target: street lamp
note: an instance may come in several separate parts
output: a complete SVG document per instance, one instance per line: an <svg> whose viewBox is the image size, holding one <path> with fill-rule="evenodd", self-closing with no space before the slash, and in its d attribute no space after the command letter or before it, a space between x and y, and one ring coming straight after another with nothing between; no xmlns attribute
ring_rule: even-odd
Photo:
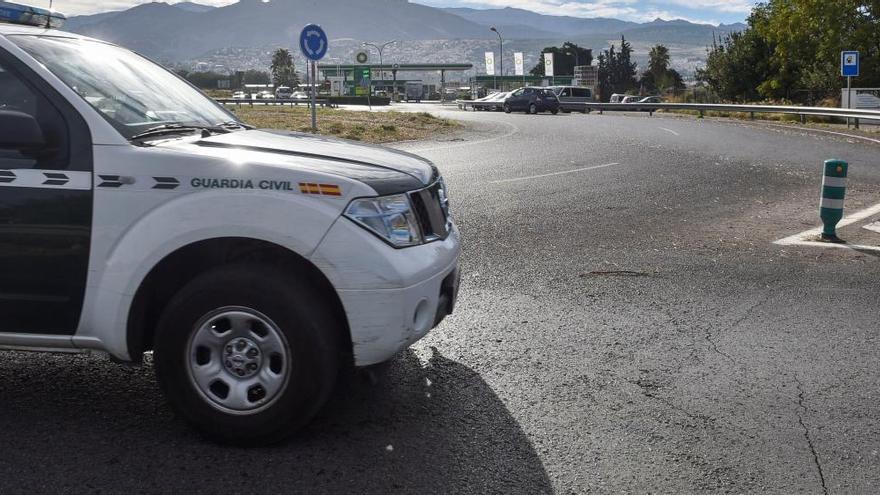
<svg viewBox="0 0 880 495"><path fill-rule="evenodd" d="M379 45L376 44L365 42L361 46L365 47L369 46L374 48L378 51L380 62L380 77L384 82L384 77L383 58L383 52L384 48L388 46L397 42L397 40L392 40Z"/></svg>
<svg viewBox="0 0 880 495"><path fill-rule="evenodd" d="M503 86L503 79L504 75L503 68L503 40L502 36L500 32L496 27L492 26L489 31L495 32L498 35L500 47L499 56L499 65L500 63L499 71L502 76L502 88ZM497 84L496 87L497 90Z"/></svg>

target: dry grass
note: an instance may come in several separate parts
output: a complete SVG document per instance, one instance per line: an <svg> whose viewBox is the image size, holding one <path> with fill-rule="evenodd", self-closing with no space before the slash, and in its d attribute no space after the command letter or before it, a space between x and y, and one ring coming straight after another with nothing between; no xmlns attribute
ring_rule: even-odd
<svg viewBox="0 0 880 495"><path fill-rule="evenodd" d="M318 134L373 143L384 143L398 141L417 140L449 133L461 127L460 123L436 117L427 113L380 112L355 111L319 108L317 116ZM258 128L280 129L307 132L311 132L311 117L308 107L257 106L243 106L230 108L245 122Z"/></svg>

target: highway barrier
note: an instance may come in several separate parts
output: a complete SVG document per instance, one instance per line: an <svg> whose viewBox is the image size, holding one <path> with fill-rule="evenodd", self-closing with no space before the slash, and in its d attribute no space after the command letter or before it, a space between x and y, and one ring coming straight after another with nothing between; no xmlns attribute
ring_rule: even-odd
<svg viewBox="0 0 880 495"><path fill-rule="evenodd" d="M843 216L844 203L848 166L847 162L840 160L825 160L824 165L824 173L822 187L822 195L820 201L820 217L823 223L823 229L820 240L837 243L844 242L836 234L836 226Z"/></svg>
<svg viewBox="0 0 880 495"><path fill-rule="evenodd" d="M235 106L248 105L253 106L254 104L261 105L281 105L298 106L301 104L307 107L311 106L309 100L267 98L263 99L252 99L216 98L215 101L221 104L228 105L237 105ZM332 107L339 106L325 98L316 99L316 106Z"/></svg>
<svg viewBox="0 0 880 495"><path fill-rule="evenodd" d="M835 117L854 121L857 129L861 120L875 121L880 124L880 111L873 110L820 107L765 105L704 104L688 103L583 103L589 112L595 110L601 113L605 111L644 111L652 115L654 111L665 110L688 110L698 112L701 118L708 111L739 113L748 113L752 119L756 113L798 115L804 123L807 116Z"/></svg>

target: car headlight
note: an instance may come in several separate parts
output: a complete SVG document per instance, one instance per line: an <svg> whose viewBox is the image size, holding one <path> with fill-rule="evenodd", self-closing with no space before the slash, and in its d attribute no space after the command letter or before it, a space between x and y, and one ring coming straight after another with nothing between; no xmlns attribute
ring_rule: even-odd
<svg viewBox="0 0 880 495"><path fill-rule="evenodd" d="M410 200L407 194L400 194L388 196L356 199L352 201L345 211L345 216L366 228L396 247L404 247L417 245L423 242L419 224L411 206Z"/></svg>

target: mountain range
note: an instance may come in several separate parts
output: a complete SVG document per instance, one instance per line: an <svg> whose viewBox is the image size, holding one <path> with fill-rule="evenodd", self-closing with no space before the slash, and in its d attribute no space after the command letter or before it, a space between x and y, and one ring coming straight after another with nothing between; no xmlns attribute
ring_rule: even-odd
<svg viewBox="0 0 880 495"><path fill-rule="evenodd" d="M607 18L585 18L545 15L517 8L486 9L452 8L436 8L400 0L241 0L227 6L213 7L191 2L172 4L157 2L142 4L125 10L71 17L64 29L117 43L158 59L172 62L192 59L206 53L231 47L295 46L300 27L312 21L323 26L333 41L347 41L351 44L365 40L479 40L481 45L497 37L488 27L495 26L503 33L506 43L545 46L567 40L583 43L597 50L623 35L633 42L705 47L711 43L713 37L746 27L741 24L715 26L679 20L639 23Z"/></svg>

